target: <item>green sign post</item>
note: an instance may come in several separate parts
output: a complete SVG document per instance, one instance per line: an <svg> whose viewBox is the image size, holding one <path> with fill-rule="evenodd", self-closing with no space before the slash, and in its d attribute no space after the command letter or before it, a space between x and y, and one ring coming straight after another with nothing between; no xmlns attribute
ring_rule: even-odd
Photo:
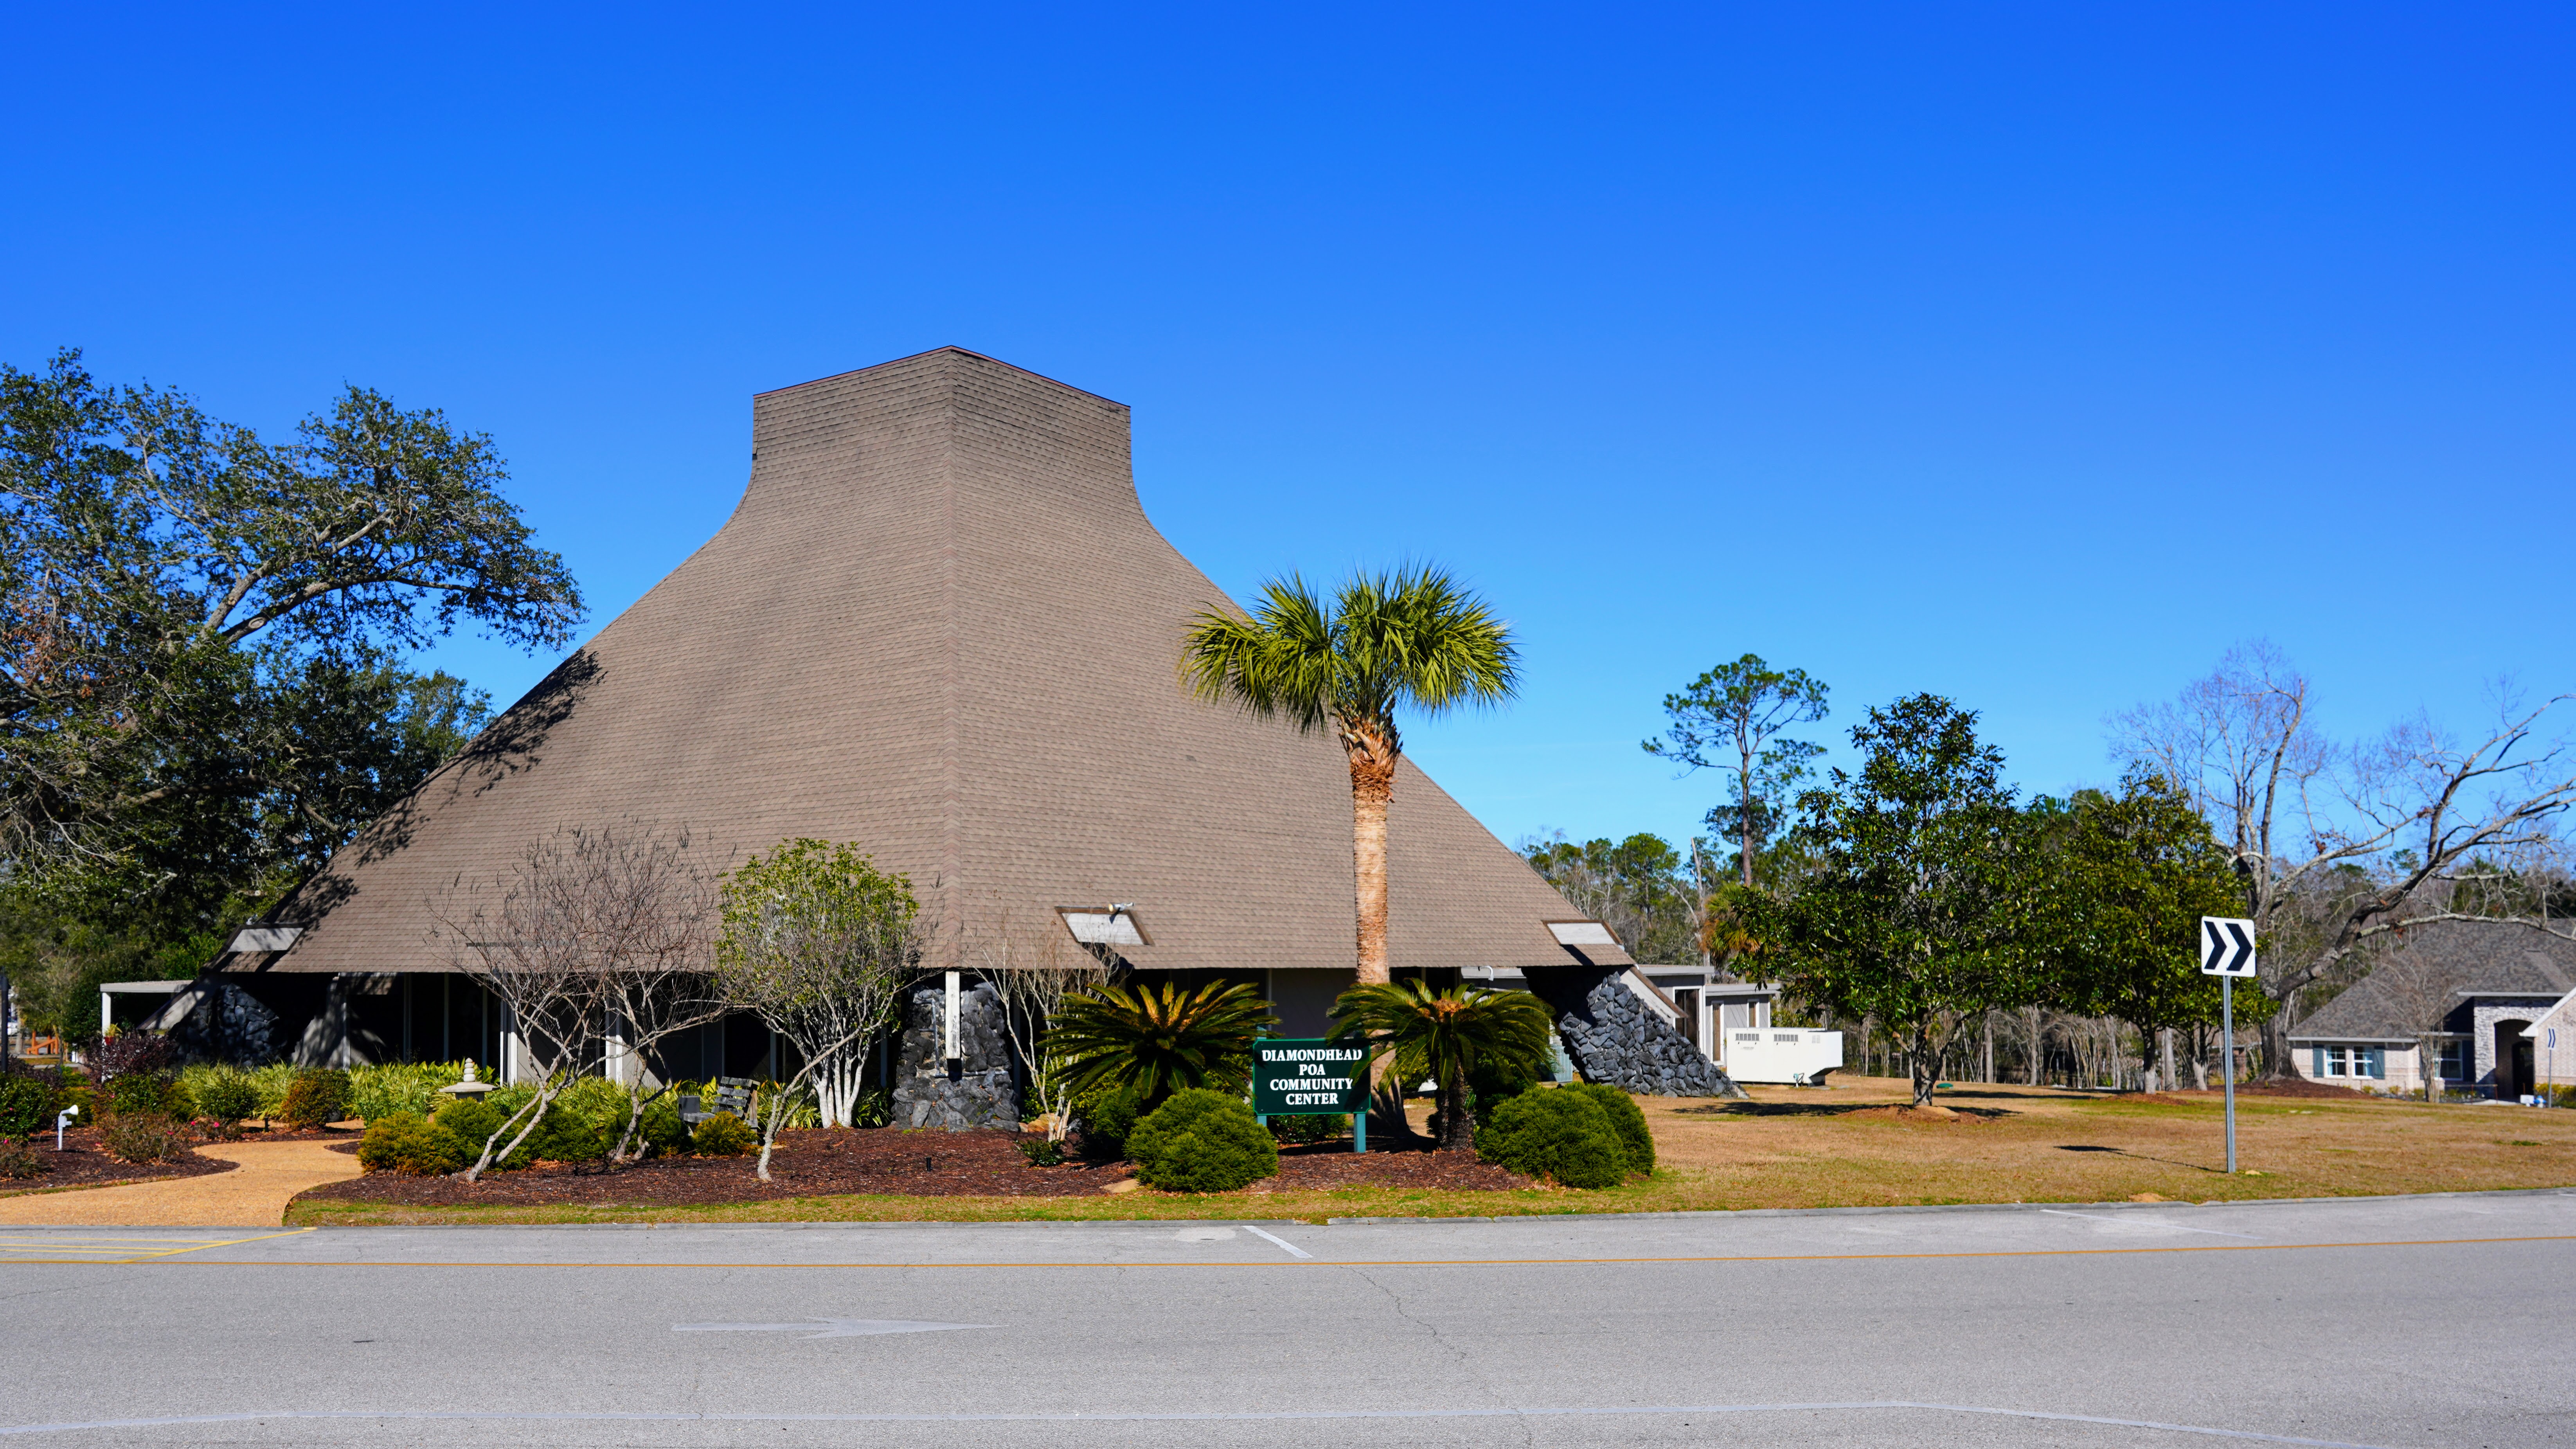
<svg viewBox="0 0 2576 1449"><path fill-rule="evenodd" d="M1253 1111L1260 1122L1274 1115L1353 1115L1356 1152L1366 1152L1366 1112L1369 1096L1368 1049L1355 1043L1330 1043L1321 1039L1260 1039L1253 1047Z"/></svg>

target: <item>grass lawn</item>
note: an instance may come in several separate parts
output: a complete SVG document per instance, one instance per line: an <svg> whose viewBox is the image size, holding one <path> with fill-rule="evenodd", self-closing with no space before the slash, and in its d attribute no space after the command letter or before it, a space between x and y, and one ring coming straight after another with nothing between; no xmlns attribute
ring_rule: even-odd
<svg viewBox="0 0 2576 1449"><path fill-rule="evenodd" d="M475 1222L1048 1221L1209 1218L1320 1221L1328 1217L1502 1215L2006 1202L2202 1201L2550 1187L2576 1184L2576 1111L2413 1103L2378 1099L2239 1096L2240 1175L2225 1176L2221 1100L2214 1095L2115 1096L1968 1083L1939 1094L1942 1111L1914 1112L1902 1080L1840 1077L1830 1090L1752 1087L1752 1102L1641 1099L1658 1144L1659 1170L1652 1179L1597 1192L1552 1189L1446 1193L1382 1188L1190 1196L1141 1191L1095 1198L829 1197L707 1207L413 1210L349 1202L295 1202L288 1225Z"/></svg>

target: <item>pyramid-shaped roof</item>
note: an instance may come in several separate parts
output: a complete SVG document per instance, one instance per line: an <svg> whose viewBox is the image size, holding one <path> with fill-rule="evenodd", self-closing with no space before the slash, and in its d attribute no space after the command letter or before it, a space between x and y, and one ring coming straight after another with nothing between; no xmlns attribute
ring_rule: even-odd
<svg viewBox="0 0 2576 1449"><path fill-rule="evenodd" d="M753 469L742 503L717 533L299 891L276 918L306 928L288 951L223 957L228 969L358 973L446 968L430 927L433 905L500 872L533 841L565 826L639 820L682 825L736 857L800 835L853 842L911 880L933 919L936 964L993 964L973 946L1001 930L1029 943L1064 930L1055 911L1129 902L1151 943L1119 949L1147 969L1351 968L1355 960L1349 780L1337 743L1190 698L1175 673L1184 628L1226 597L1146 520L1133 485L1126 406L952 347L757 396ZM1409 761L1399 777L1390 820L1390 949L1397 967L1545 966L1570 960L1543 923L1580 914Z"/></svg>

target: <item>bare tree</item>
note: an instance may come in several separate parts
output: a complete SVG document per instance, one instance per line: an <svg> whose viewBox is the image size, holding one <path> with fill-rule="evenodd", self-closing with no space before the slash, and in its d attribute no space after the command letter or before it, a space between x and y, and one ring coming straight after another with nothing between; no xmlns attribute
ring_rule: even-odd
<svg viewBox="0 0 2576 1449"><path fill-rule="evenodd" d="M604 1035L604 1074L628 1088L628 1116L610 1160L623 1164L641 1155L640 1126L645 1104L667 1087L656 1086L647 1067L664 1041L722 1018L726 1007L711 988L711 946L719 910L719 871L700 848L693 855L691 831L631 822L584 837L587 886L599 898L598 920L615 934L593 977L594 1001Z"/></svg>
<svg viewBox="0 0 2576 1449"><path fill-rule="evenodd" d="M2418 1063L2424 1100L2433 1102L2440 1073L2441 1046L2448 1018L2460 1002L2455 993L2459 983L2455 970L2432 952L2399 950L2387 955L2371 969L2366 989L2377 990L2418 1043Z"/></svg>
<svg viewBox="0 0 2576 1449"><path fill-rule="evenodd" d="M1070 993L1107 980L1107 965L1075 941L1054 915L1023 922L1005 906L988 911L984 922L965 929L965 956L970 963L1001 995L1006 1036L1031 1088L1046 1108L1049 1141L1063 1142L1071 1129L1072 1083L1045 1043L1048 1026Z"/></svg>
<svg viewBox="0 0 2576 1449"><path fill-rule="evenodd" d="M2430 919L2509 919L2447 908L2408 909L2471 858L2545 849L2553 843L2556 818L2576 801L2576 769L2563 742L2538 733L2564 695L2525 709L2500 689L2497 724L2466 743L2422 720L2399 725L2375 742L2339 751L2327 745L2309 724L2309 683L2267 642L2232 649L2212 676L2186 687L2177 701L2133 710L2111 721L2114 752L2164 772L2231 843L2251 916L2265 942L2262 985L2281 1006L2263 1026L2264 1053L2275 1076L2292 1072L2285 1040L2301 991L2329 975L2361 942ZM2284 849L2293 817L2301 836L2295 849ZM2301 909L2317 912L2310 930L2299 930Z"/></svg>
<svg viewBox="0 0 2576 1449"><path fill-rule="evenodd" d="M606 830L570 826L531 843L511 867L484 883L457 879L431 914L454 965L493 992L505 1005L536 1093L487 1138L475 1163L461 1175L469 1181L527 1141L561 1092L583 1069L600 1060L600 978L618 962L656 950L671 925L642 909L633 885L634 852ZM504 1076L516 1076L515 1064L505 1064Z"/></svg>

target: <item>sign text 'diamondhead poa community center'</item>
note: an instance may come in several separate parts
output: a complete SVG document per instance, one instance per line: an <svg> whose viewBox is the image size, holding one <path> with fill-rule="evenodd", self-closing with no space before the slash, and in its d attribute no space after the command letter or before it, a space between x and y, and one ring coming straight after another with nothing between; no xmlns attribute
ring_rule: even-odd
<svg viewBox="0 0 2576 1449"><path fill-rule="evenodd" d="M1339 1114L1364 1110L1368 1098L1367 1049L1356 1043L1328 1044L1325 1040L1267 1039L1256 1042L1253 1051L1254 1078L1253 1111L1259 1115Z"/></svg>

